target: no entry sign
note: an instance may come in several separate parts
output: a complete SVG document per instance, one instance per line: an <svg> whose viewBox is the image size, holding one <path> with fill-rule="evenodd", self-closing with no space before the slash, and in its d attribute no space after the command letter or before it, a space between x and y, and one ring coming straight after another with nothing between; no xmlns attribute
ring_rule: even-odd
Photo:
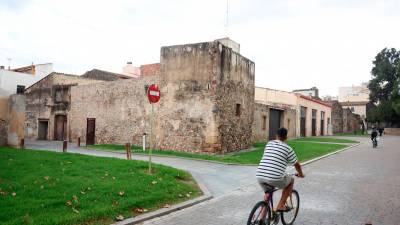
<svg viewBox="0 0 400 225"><path fill-rule="evenodd" d="M150 103L157 103L160 99L160 91L158 85L154 84L152 84L148 89L148 98Z"/></svg>

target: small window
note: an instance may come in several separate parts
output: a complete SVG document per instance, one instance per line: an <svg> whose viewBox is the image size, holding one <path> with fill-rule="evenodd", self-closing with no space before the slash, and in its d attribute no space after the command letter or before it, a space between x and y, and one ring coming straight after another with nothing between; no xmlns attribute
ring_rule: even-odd
<svg viewBox="0 0 400 225"><path fill-rule="evenodd" d="M17 92L15 93L19 94L23 94L25 90L25 86L21 85L17 85Z"/></svg>
<svg viewBox="0 0 400 225"><path fill-rule="evenodd" d="M55 102L57 103L62 102L63 98L63 93L62 89L56 89L55 94Z"/></svg>
<svg viewBox="0 0 400 225"><path fill-rule="evenodd" d="M262 130L266 130L266 121L267 117L265 116L266 115L262 116Z"/></svg>
<svg viewBox="0 0 400 225"><path fill-rule="evenodd" d="M241 114L241 104L236 104L236 116L240 116Z"/></svg>

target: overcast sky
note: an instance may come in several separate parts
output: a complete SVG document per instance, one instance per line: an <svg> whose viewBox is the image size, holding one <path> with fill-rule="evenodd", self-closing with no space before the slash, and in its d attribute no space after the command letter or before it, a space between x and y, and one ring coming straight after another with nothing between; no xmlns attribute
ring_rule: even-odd
<svg viewBox="0 0 400 225"><path fill-rule="evenodd" d="M78 74L96 68L120 73L127 61L132 61L134 65L159 62L159 54L161 46L209 41L227 36L241 44L241 54L256 63L256 85L266 87L290 91L294 89L318 87L322 95L337 95L339 86L349 86L369 80L372 61L377 53L385 47L400 48L400 0L275 0L229 0L229 20L228 32L225 27L226 19L226 0L158 0L94 1L72 0L65 1L47 0L0 0L0 65L8 65L7 58L11 58L11 68L36 63L53 62L57 72Z"/></svg>

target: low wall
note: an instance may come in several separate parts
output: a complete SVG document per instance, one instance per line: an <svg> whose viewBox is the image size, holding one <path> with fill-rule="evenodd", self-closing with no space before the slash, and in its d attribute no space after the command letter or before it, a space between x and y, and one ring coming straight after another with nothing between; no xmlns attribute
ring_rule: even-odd
<svg viewBox="0 0 400 225"><path fill-rule="evenodd" d="M400 128L385 128L385 129L384 131L386 135L399 135L400 137Z"/></svg>

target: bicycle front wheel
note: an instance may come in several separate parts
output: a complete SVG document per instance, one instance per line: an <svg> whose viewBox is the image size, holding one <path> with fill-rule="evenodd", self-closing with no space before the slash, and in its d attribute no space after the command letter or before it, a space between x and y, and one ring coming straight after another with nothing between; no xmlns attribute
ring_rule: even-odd
<svg viewBox="0 0 400 225"><path fill-rule="evenodd" d="M259 201L252 209L247 222L247 225L270 225L271 217L271 210L267 202L263 201Z"/></svg>
<svg viewBox="0 0 400 225"><path fill-rule="evenodd" d="M294 222L297 216L299 209L300 204L300 200L298 192L295 190L293 190L291 195L290 195L286 201L285 205L289 208L291 209L291 210L287 212L281 213L281 219L283 224L286 225L292 225Z"/></svg>

